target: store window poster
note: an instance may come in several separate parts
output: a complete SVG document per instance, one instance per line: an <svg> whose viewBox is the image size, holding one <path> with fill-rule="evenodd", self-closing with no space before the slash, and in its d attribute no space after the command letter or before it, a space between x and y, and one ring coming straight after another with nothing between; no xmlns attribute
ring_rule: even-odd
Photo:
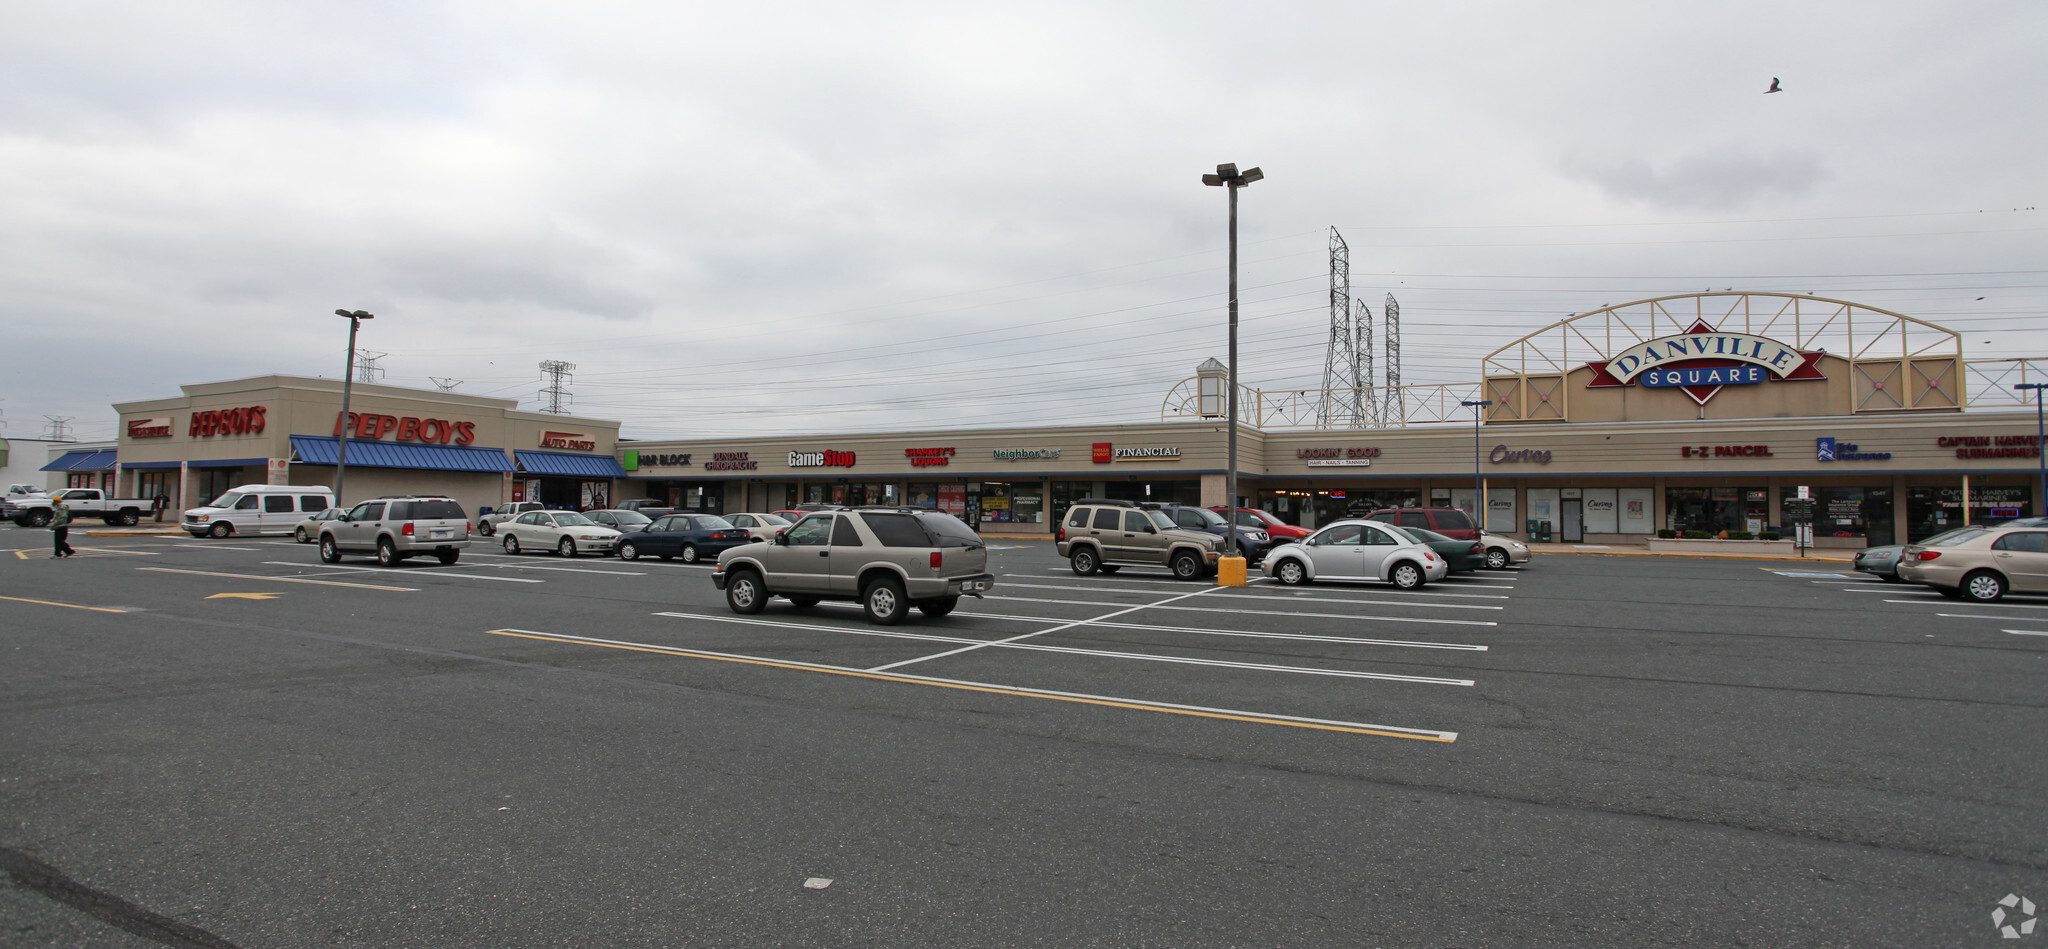
<svg viewBox="0 0 2048 949"><path fill-rule="evenodd" d="M937 487L937 497L939 509L957 517L965 518L967 511L965 486L961 484L942 484Z"/></svg>

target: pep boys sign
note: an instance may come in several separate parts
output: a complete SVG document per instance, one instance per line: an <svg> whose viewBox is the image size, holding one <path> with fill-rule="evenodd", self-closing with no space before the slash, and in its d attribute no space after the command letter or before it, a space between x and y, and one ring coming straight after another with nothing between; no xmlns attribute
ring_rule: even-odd
<svg viewBox="0 0 2048 949"><path fill-rule="evenodd" d="M380 440L395 433L395 440L437 444L470 445L474 440L474 422L361 413L347 413L346 420L338 412L335 436L340 436L345 426L351 429L350 437Z"/></svg>

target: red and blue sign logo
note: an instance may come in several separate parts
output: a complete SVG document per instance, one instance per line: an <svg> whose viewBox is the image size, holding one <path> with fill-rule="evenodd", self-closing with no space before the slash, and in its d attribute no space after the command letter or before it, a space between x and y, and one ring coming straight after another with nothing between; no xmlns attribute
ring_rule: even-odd
<svg viewBox="0 0 2048 949"><path fill-rule="evenodd" d="M1585 364L1594 372L1588 388L1628 386L1639 381L1645 387L1678 388L1702 406L1724 386L1757 384L1766 382L1826 379L1818 367L1824 351L1806 352L1767 337L1719 331L1699 320L1684 334L1655 338L1625 349L1610 359Z"/></svg>

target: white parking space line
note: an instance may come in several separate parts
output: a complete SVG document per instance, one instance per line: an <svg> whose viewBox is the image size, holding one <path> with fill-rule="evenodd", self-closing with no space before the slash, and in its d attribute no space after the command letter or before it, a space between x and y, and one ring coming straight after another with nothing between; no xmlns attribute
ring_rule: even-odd
<svg viewBox="0 0 2048 949"><path fill-rule="evenodd" d="M417 588L411 588L302 578L253 575L154 567L137 567L139 571L157 572L292 583L302 583L399 592L419 592Z"/></svg>
<svg viewBox="0 0 2048 949"><path fill-rule="evenodd" d="M2017 604L2005 603L1969 603L1972 608L2025 609L2048 610L2048 605ZM1955 602L1949 598L1938 595L1920 599L1910 599L1884 600L1885 603L1910 604L1929 602Z"/></svg>
<svg viewBox="0 0 2048 949"><path fill-rule="evenodd" d="M994 645L1008 644L1074 627L1084 621L1075 621L1042 630L988 643L983 643L929 656L910 659L877 667L868 671L882 671L920 662L959 654ZM1149 608L1154 608L1204 594L1220 588L1211 588L1171 597L1152 604L1146 604L1128 607L1093 619L1099 621Z"/></svg>
<svg viewBox="0 0 2048 949"><path fill-rule="evenodd" d="M646 576L645 572L548 566L535 564L493 564L471 564L470 568L485 567L499 569L520 569L541 570L627 576ZM416 570L441 570L448 569L454 565L406 567ZM335 566L336 569L368 570L377 570L389 568L347 567ZM264 562L277 565L295 565L287 562Z"/></svg>
<svg viewBox="0 0 2048 949"><path fill-rule="evenodd" d="M182 543L180 544L172 544L171 546L183 548L194 548L212 550L225 550L251 552L262 552L257 548L240 547L206 544L194 544Z"/></svg>
<svg viewBox="0 0 2048 949"><path fill-rule="evenodd" d="M857 627L829 626L710 614L658 612L658 616L860 636L945 643L964 644L966 648L867 670L884 671L894 666L957 654L988 647L1068 655L1075 655L1220 668L1278 672L1292 674L1467 687L1474 685L1474 680L1383 673L1162 655L1060 646L1021 642L1022 636L993 641ZM1027 636L1045 635L1042 631Z"/></svg>
<svg viewBox="0 0 2048 949"><path fill-rule="evenodd" d="M1282 641L1317 642L1483 652L1491 650L1484 645L1411 641L1290 633L1273 633L1243 630L1223 630L1206 628L1111 622L1087 622L1076 628L1099 627L1104 628L1183 633L1191 635L1264 639ZM950 614L956 618L986 619L1043 623L1048 617L990 613L963 610ZM840 607L850 610L860 610L859 604L841 603L820 603L821 607Z"/></svg>
<svg viewBox="0 0 2048 949"><path fill-rule="evenodd" d="M2048 631L2033 631L2025 630L2005 629L2003 632L2016 635L2031 636L2041 636L2048 637Z"/></svg>
<svg viewBox="0 0 2048 949"><path fill-rule="evenodd" d="M1401 600L1371 599L1325 596L1307 591L1290 591L1291 595L1284 596L1279 593L1242 594L1238 593L1216 593L1217 598L1253 599L1266 601L1352 603L1367 605L1385 605L1408 606L1415 604ZM1013 588L1111 592L1147 593L1153 591L1091 586L1024 583L1001 583L1003 589ZM1499 610L1506 607L1486 605L1427 603L1421 605L1429 608ZM1334 590L1327 592L1343 592Z"/></svg>
<svg viewBox="0 0 2048 949"><path fill-rule="evenodd" d="M434 576L451 578L506 582L531 583L542 583L547 581L528 578L498 577L443 572L445 568L433 567L416 567L412 568L358 567L334 564L324 564L316 566L289 562L263 562L268 565L290 566L328 571L355 571L397 574L416 572L425 573L431 572Z"/></svg>
<svg viewBox="0 0 2048 949"><path fill-rule="evenodd" d="M814 672L896 683L931 686L1009 696L1046 699L1116 708L1237 721L1449 743L1458 740L1455 732L1311 718L1125 698L896 673L882 674L854 668L748 656L515 629L488 630L490 634L561 643L598 646L690 658L701 658L792 670Z"/></svg>
<svg viewBox="0 0 2048 949"><path fill-rule="evenodd" d="M1208 612L1317 618L1327 618L1452 625L1497 626L1498 622L1488 621L1386 616L1366 614L1335 614L1277 610L1255 610L1236 608L1212 608L1169 606L1154 606L1158 609L1197 612ZM1123 605L1113 602L1024 597L1013 597L990 594L985 599L1025 602L1105 607Z"/></svg>

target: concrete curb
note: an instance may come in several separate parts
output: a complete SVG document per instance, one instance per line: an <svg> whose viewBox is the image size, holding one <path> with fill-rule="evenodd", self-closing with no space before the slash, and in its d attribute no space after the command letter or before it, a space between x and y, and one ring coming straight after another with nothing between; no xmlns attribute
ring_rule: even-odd
<svg viewBox="0 0 2048 949"><path fill-rule="evenodd" d="M1544 554L1691 559L1759 560L1777 562L1847 564L1853 563L1853 556L1815 555L1805 557L1755 554L1667 553L1643 551L1552 549L1532 547L1532 553Z"/></svg>

